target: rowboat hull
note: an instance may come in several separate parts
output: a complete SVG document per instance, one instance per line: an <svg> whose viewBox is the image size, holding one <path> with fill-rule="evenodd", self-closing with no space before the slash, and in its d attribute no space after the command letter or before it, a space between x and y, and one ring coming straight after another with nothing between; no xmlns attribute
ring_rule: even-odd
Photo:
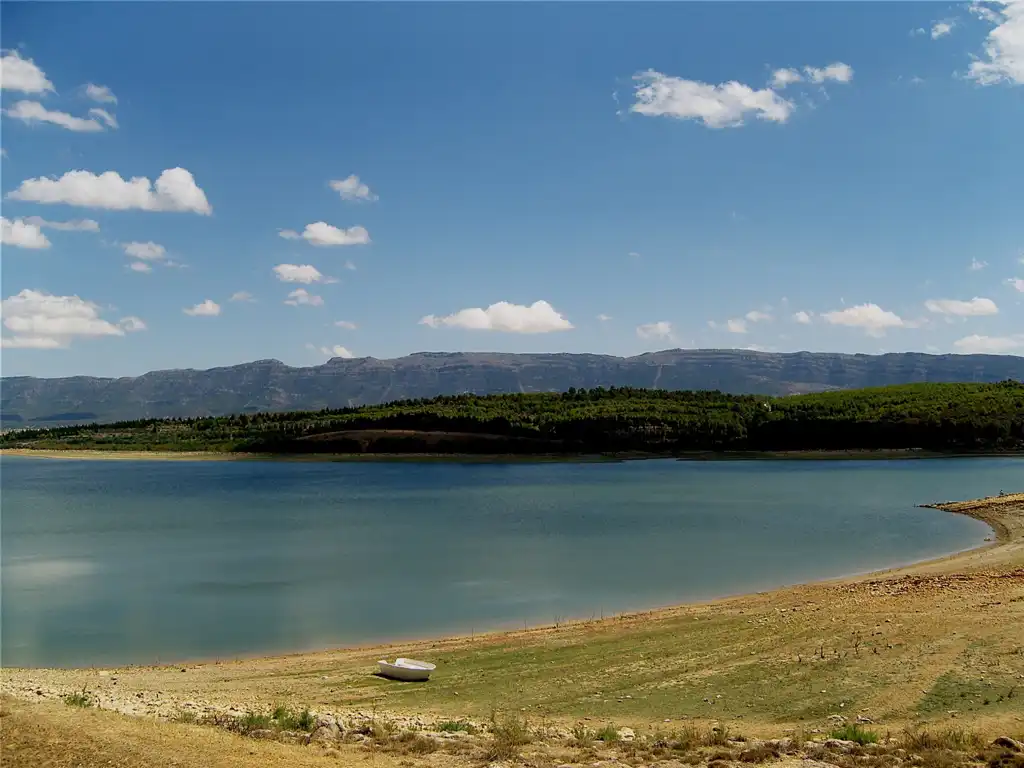
<svg viewBox="0 0 1024 768"><path fill-rule="evenodd" d="M378 661L379 674L385 677L402 681L426 681L436 666L430 663L412 659L398 658L394 664L383 660Z"/></svg>

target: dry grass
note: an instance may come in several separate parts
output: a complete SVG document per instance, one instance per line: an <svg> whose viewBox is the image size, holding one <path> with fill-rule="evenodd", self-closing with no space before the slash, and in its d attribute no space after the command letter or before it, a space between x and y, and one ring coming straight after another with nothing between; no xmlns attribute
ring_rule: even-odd
<svg viewBox="0 0 1024 768"><path fill-rule="evenodd" d="M0 701L3 731L0 762L5 768L190 768L338 768L339 764L359 765L368 768L396 768L396 762L388 757L365 761L355 748L350 748L351 760L339 762L339 754L331 755L319 750L247 738L218 728L134 718L92 708L69 708L58 702L27 703L4 696Z"/></svg>

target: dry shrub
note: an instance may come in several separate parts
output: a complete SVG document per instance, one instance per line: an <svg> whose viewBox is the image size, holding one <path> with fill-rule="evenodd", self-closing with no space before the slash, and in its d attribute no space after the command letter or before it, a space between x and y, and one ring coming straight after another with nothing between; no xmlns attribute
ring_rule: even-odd
<svg viewBox="0 0 1024 768"><path fill-rule="evenodd" d="M530 742L529 726L527 720L510 714L500 718L496 716L492 717L491 729L492 739L487 749L486 758L490 761L504 760L508 761L516 759L519 755L521 748Z"/></svg>
<svg viewBox="0 0 1024 768"><path fill-rule="evenodd" d="M976 732L960 727L951 727L946 729L930 731L915 729L905 731L900 741L905 748L914 752L921 752L927 750L973 751L981 747L984 741Z"/></svg>

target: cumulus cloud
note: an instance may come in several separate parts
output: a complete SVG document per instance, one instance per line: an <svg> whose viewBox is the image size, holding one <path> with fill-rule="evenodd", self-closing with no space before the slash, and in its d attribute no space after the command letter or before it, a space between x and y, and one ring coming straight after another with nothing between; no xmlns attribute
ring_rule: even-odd
<svg viewBox="0 0 1024 768"><path fill-rule="evenodd" d="M757 310L752 310L745 315L745 319L750 322L756 323L759 322L770 322L773 318L770 313Z"/></svg>
<svg viewBox="0 0 1024 768"><path fill-rule="evenodd" d="M166 250L163 246L151 241L143 242L138 242L135 241L121 244L124 251L129 257L145 261L159 261L164 259L166 255Z"/></svg>
<svg viewBox="0 0 1024 768"><path fill-rule="evenodd" d="M90 117L94 119L98 119L107 125L106 126L112 129L117 129L119 125L115 117L110 113L103 109L97 108L90 108L89 113Z"/></svg>
<svg viewBox="0 0 1024 768"><path fill-rule="evenodd" d="M795 312L792 316L792 320L797 323L802 324L810 324L812 321L812 313L807 312L802 310Z"/></svg>
<svg viewBox="0 0 1024 768"><path fill-rule="evenodd" d="M803 77L798 70L791 68L781 68L775 70L772 75L771 82L772 88L779 90L783 89L789 85L802 81Z"/></svg>
<svg viewBox="0 0 1024 768"><path fill-rule="evenodd" d="M885 310L872 302L822 314L822 318L830 324L850 327L861 328L869 335L875 337L884 336L887 330L891 328L906 327L906 322L895 313Z"/></svg>
<svg viewBox="0 0 1024 768"><path fill-rule="evenodd" d="M807 78L811 83L820 84L830 81L841 83L848 83L852 81L854 73L853 69L850 65L840 62L835 62L822 68L818 68L809 66L805 66L803 70Z"/></svg>
<svg viewBox="0 0 1024 768"><path fill-rule="evenodd" d="M299 288L288 294L288 298L283 303L294 306L322 306L324 302L321 296L311 294L305 289Z"/></svg>
<svg viewBox="0 0 1024 768"><path fill-rule="evenodd" d="M1024 293L1024 279L1018 278L1010 278L1005 281L1009 285L1019 292Z"/></svg>
<svg viewBox="0 0 1024 768"><path fill-rule="evenodd" d="M484 330L530 334L569 330L573 328L572 324L546 301L540 300L528 306L518 305L503 301L492 304L486 308L467 308L446 316L427 315L418 322L433 328L451 327L475 330Z"/></svg>
<svg viewBox="0 0 1024 768"><path fill-rule="evenodd" d="M90 114L94 112L101 112L105 117L102 122L98 119L98 115L87 118L76 117L68 113L50 110L37 101L22 100L17 102L11 107L3 110L3 114L8 117L20 120L28 124L43 123L50 123L75 132L99 132L105 129L104 123L110 127L117 128L116 121L109 114L102 110L90 110Z"/></svg>
<svg viewBox="0 0 1024 768"><path fill-rule="evenodd" d="M933 313L957 316L961 317L993 315L998 313L997 305L989 298L975 297L968 301L951 299L930 299L925 302L926 309Z"/></svg>
<svg viewBox="0 0 1024 768"><path fill-rule="evenodd" d="M0 62L0 87L6 90L15 90L27 93L42 93L54 91L54 86L46 77L44 72L36 65L32 59L23 59L15 49L4 53Z"/></svg>
<svg viewBox="0 0 1024 768"><path fill-rule="evenodd" d="M979 260L973 257L968 268L970 272L971 271L978 271L982 270L988 266L988 262Z"/></svg>
<svg viewBox="0 0 1024 768"><path fill-rule="evenodd" d="M1024 84L1024 0L993 0L989 2L975 2L971 10L988 22L994 25L985 39L982 56L975 59L969 67L968 76L984 86L1004 82L1019 85Z"/></svg>
<svg viewBox="0 0 1024 768"><path fill-rule="evenodd" d="M81 231L98 232L100 229L98 222L90 219L86 219L72 220L63 222L51 221L46 220L38 216L31 216L24 219L25 222L41 228L47 228L59 231Z"/></svg>
<svg viewBox="0 0 1024 768"><path fill-rule="evenodd" d="M116 104L118 100L110 88L106 86L89 83L85 85L85 92L86 96L94 101L102 103L109 103Z"/></svg>
<svg viewBox="0 0 1024 768"><path fill-rule="evenodd" d="M974 334L955 341L953 346L960 353L1004 354L1024 349L1024 335L1005 336L1003 337L987 336Z"/></svg>
<svg viewBox="0 0 1024 768"><path fill-rule="evenodd" d="M653 70L634 75L636 100L629 110L644 116L662 116L685 120L696 120L711 128L739 127L750 117L771 122L786 123L796 106L769 88L755 89L736 81L715 85L666 75Z"/></svg>
<svg viewBox="0 0 1024 768"><path fill-rule="evenodd" d="M146 326L139 318L131 316L125 317L114 323L100 317L100 309L97 304L82 299L76 295L60 296L25 288L19 293L2 301L3 326L14 335L3 337L1 346L11 348L57 349L68 347L75 339L108 336L124 336L126 332L143 331Z"/></svg>
<svg viewBox="0 0 1024 768"><path fill-rule="evenodd" d="M952 31L955 25L955 20L950 20L946 21L939 21L933 24L930 31L930 35L933 40L949 35Z"/></svg>
<svg viewBox="0 0 1024 768"><path fill-rule="evenodd" d="M185 169L180 167L164 170L153 185L147 177L136 177L126 180L112 170L98 175L82 170L69 171L59 178L41 177L22 181L18 188L6 195L9 199L50 204L64 204L81 207L115 210L131 210L190 212L207 215L213 213L203 190L196 185L193 175Z"/></svg>
<svg viewBox="0 0 1024 768"><path fill-rule="evenodd" d="M355 175L351 175L346 178L341 180L331 180L329 183L330 188L338 193L343 200L350 201L376 201L379 197L371 192L370 188Z"/></svg>
<svg viewBox="0 0 1024 768"><path fill-rule="evenodd" d="M184 314L191 316L218 316L221 312L221 307L215 302L209 299L207 299L202 302L191 307L187 307L182 310Z"/></svg>
<svg viewBox="0 0 1024 768"><path fill-rule="evenodd" d="M4 217L0 217L0 242L5 245L28 249L46 249L52 245L39 226L21 219L9 220Z"/></svg>
<svg viewBox="0 0 1024 768"><path fill-rule="evenodd" d="M602 322L606 322L612 320L612 317L606 314L602 313L596 316L596 320L597 319Z"/></svg>
<svg viewBox="0 0 1024 768"><path fill-rule="evenodd" d="M673 336L673 329L672 324L668 321L659 321L640 325L636 329L636 334L639 338L646 339L672 340Z"/></svg>
<svg viewBox="0 0 1024 768"><path fill-rule="evenodd" d="M349 359L353 358L354 354L344 346L339 345L335 345L330 347L320 347L321 353L329 357L335 357Z"/></svg>
<svg viewBox="0 0 1024 768"><path fill-rule="evenodd" d="M144 273L148 273L152 272L152 267L148 264L144 262L133 262L128 265L130 270L137 272Z"/></svg>
<svg viewBox="0 0 1024 768"><path fill-rule="evenodd" d="M339 320L334 323L335 326L348 330L354 330L358 327L356 323L349 321L343 320Z"/></svg>
<svg viewBox="0 0 1024 768"><path fill-rule="evenodd" d="M725 325L726 330L732 333L742 334L747 333L747 328L746 321L741 318L733 318L728 320Z"/></svg>
<svg viewBox="0 0 1024 768"><path fill-rule="evenodd" d="M348 229L338 228L321 221L307 225L302 233L291 230L279 230L279 236L286 239L304 239L311 244L317 246L339 246L360 245L370 243L369 231L360 226L355 226Z"/></svg>
<svg viewBox="0 0 1024 768"><path fill-rule="evenodd" d="M254 302L255 300L252 294L246 291L239 291L232 294L228 301L235 302Z"/></svg>
<svg viewBox="0 0 1024 768"><path fill-rule="evenodd" d="M319 282L327 282L328 279L313 266L309 265L280 264L272 268L279 281L286 282L294 282L308 284Z"/></svg>

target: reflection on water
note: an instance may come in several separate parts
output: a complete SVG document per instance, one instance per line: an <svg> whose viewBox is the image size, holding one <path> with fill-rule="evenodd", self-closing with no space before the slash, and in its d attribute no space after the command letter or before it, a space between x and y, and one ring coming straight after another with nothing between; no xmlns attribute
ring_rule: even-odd
<svg viewBox="0 0 1024 768"><path fill-rule="evenodd" d="M685 463L666 460L608 464L279 463L267 462L77 462L4 457L2 469L2 660L7 666L121 664L286 651L531 624L665 605L885 567L976 545L991 532L973 519L914 508L916 502L980 496L1021 485L1024 462L1012 459L910 461Z"/></svg>

